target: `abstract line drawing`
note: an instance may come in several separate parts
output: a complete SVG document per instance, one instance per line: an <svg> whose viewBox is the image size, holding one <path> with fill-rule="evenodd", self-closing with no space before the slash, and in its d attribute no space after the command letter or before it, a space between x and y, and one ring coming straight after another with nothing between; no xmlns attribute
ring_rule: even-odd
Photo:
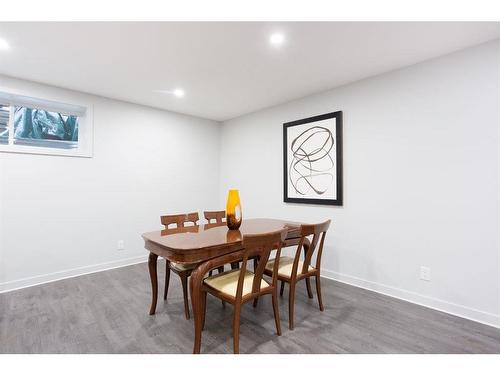
<svg viewBox="0 0 500 375"><path fill-rule="evenodd" d="M284 201L292 203L303 203L329 205L343 205L342 156L342 112L338 111L294 121L283 124L283 163Z"/></svg>
<svg viewBox="0 0 500 375"><path fill-rule="evenodd" d="M314 126L300 133L292 142L290 147L293 157L290 163L289 172L290 181L296 192L301 195L305 195L307 187L313 190L316 194L321 195L325 193L333 181L334 176L331 172L334 166L334 162L330 154L334 144L333 136L330 130L321 126ZM318 179L318 177L324 177L325 175L329 179ZM298 186L304 181L305 186Z"/></svg>

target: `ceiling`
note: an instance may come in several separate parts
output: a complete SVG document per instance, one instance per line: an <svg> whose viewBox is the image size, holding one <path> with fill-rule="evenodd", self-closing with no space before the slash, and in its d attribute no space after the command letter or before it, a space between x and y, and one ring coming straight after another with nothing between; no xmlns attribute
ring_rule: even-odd
<svg viewBox="0 0 500 375"><path fill-rule="evenodd" d="M403 23L280 22L182 23L170 22L148 23L5 23L0 23L0 36L10 44L10 50L0 52L0 73L11 76L220 121L225 120L371 76L396 69L500 37L500 23L450 22L428 23ZM275 32L282 32L286 38L284 44L278 47L269 44L269 36ZM186 92L183 98L159 92L181 88Z"/></svg>

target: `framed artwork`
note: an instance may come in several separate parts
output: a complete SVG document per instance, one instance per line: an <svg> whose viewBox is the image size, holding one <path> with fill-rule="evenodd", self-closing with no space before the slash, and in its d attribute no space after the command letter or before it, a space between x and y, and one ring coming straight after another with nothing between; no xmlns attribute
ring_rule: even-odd
<svg viewBox="0 0 500 375"><path fill-rule="evenodd" d="M341 206L343 202L342 157L342 111L330 113L303 119L283 124L284 194L284 202L303 203Z"/></svg>

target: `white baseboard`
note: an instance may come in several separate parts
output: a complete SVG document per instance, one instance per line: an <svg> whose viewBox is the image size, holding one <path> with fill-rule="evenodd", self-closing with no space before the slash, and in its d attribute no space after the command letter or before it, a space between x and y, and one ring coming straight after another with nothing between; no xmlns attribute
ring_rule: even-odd
<svg viewBox="0 0 500 375"><path fill-rule="evenodd" d="M481 311L465 306L422 295L409 291L378 283L347 275L332 271L321 269L322 276L337 281L365 289L427 307L436 310L495 327L500 329L500 315L496 315L488 312Z"/></svg>
<svg viewBox="0 0 500 375"><path fill-rule="evenodd" d="M98 264L62 271L26 278L0 283L0 294L18 289L24 288L65 279L83 275L93 273L140 263L147 261L147 255L134 257Z"/></svg>

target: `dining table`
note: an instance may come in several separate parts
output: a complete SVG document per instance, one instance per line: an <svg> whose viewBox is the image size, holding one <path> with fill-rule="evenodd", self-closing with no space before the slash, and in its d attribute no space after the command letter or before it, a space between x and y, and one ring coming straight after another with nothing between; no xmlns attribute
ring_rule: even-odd
<svg viewBox="0 0 500 375"><path fill-rule="evenodd" d="M191 273L190 284L190 291L194 325L194 339L193 354L199 354L201 347L202 324L203 310L201 312L202 284L208 272L226 264L236 265L242 259L244 250L242 246L243 235L252 234L264 234L288 228L287 236L282 247L297 245L300 240L300 229L301 223L285 220L265 218L256 218L254 219L245 219L238 230L230 230L225 223L203 224L155 231L142 234L146 249L149 253L148 264L152 290L152 298L150 310L151 315L155 314L158 295L157 264L158 257L164 258L168 261L184 264L197 264Z"/></svg>

